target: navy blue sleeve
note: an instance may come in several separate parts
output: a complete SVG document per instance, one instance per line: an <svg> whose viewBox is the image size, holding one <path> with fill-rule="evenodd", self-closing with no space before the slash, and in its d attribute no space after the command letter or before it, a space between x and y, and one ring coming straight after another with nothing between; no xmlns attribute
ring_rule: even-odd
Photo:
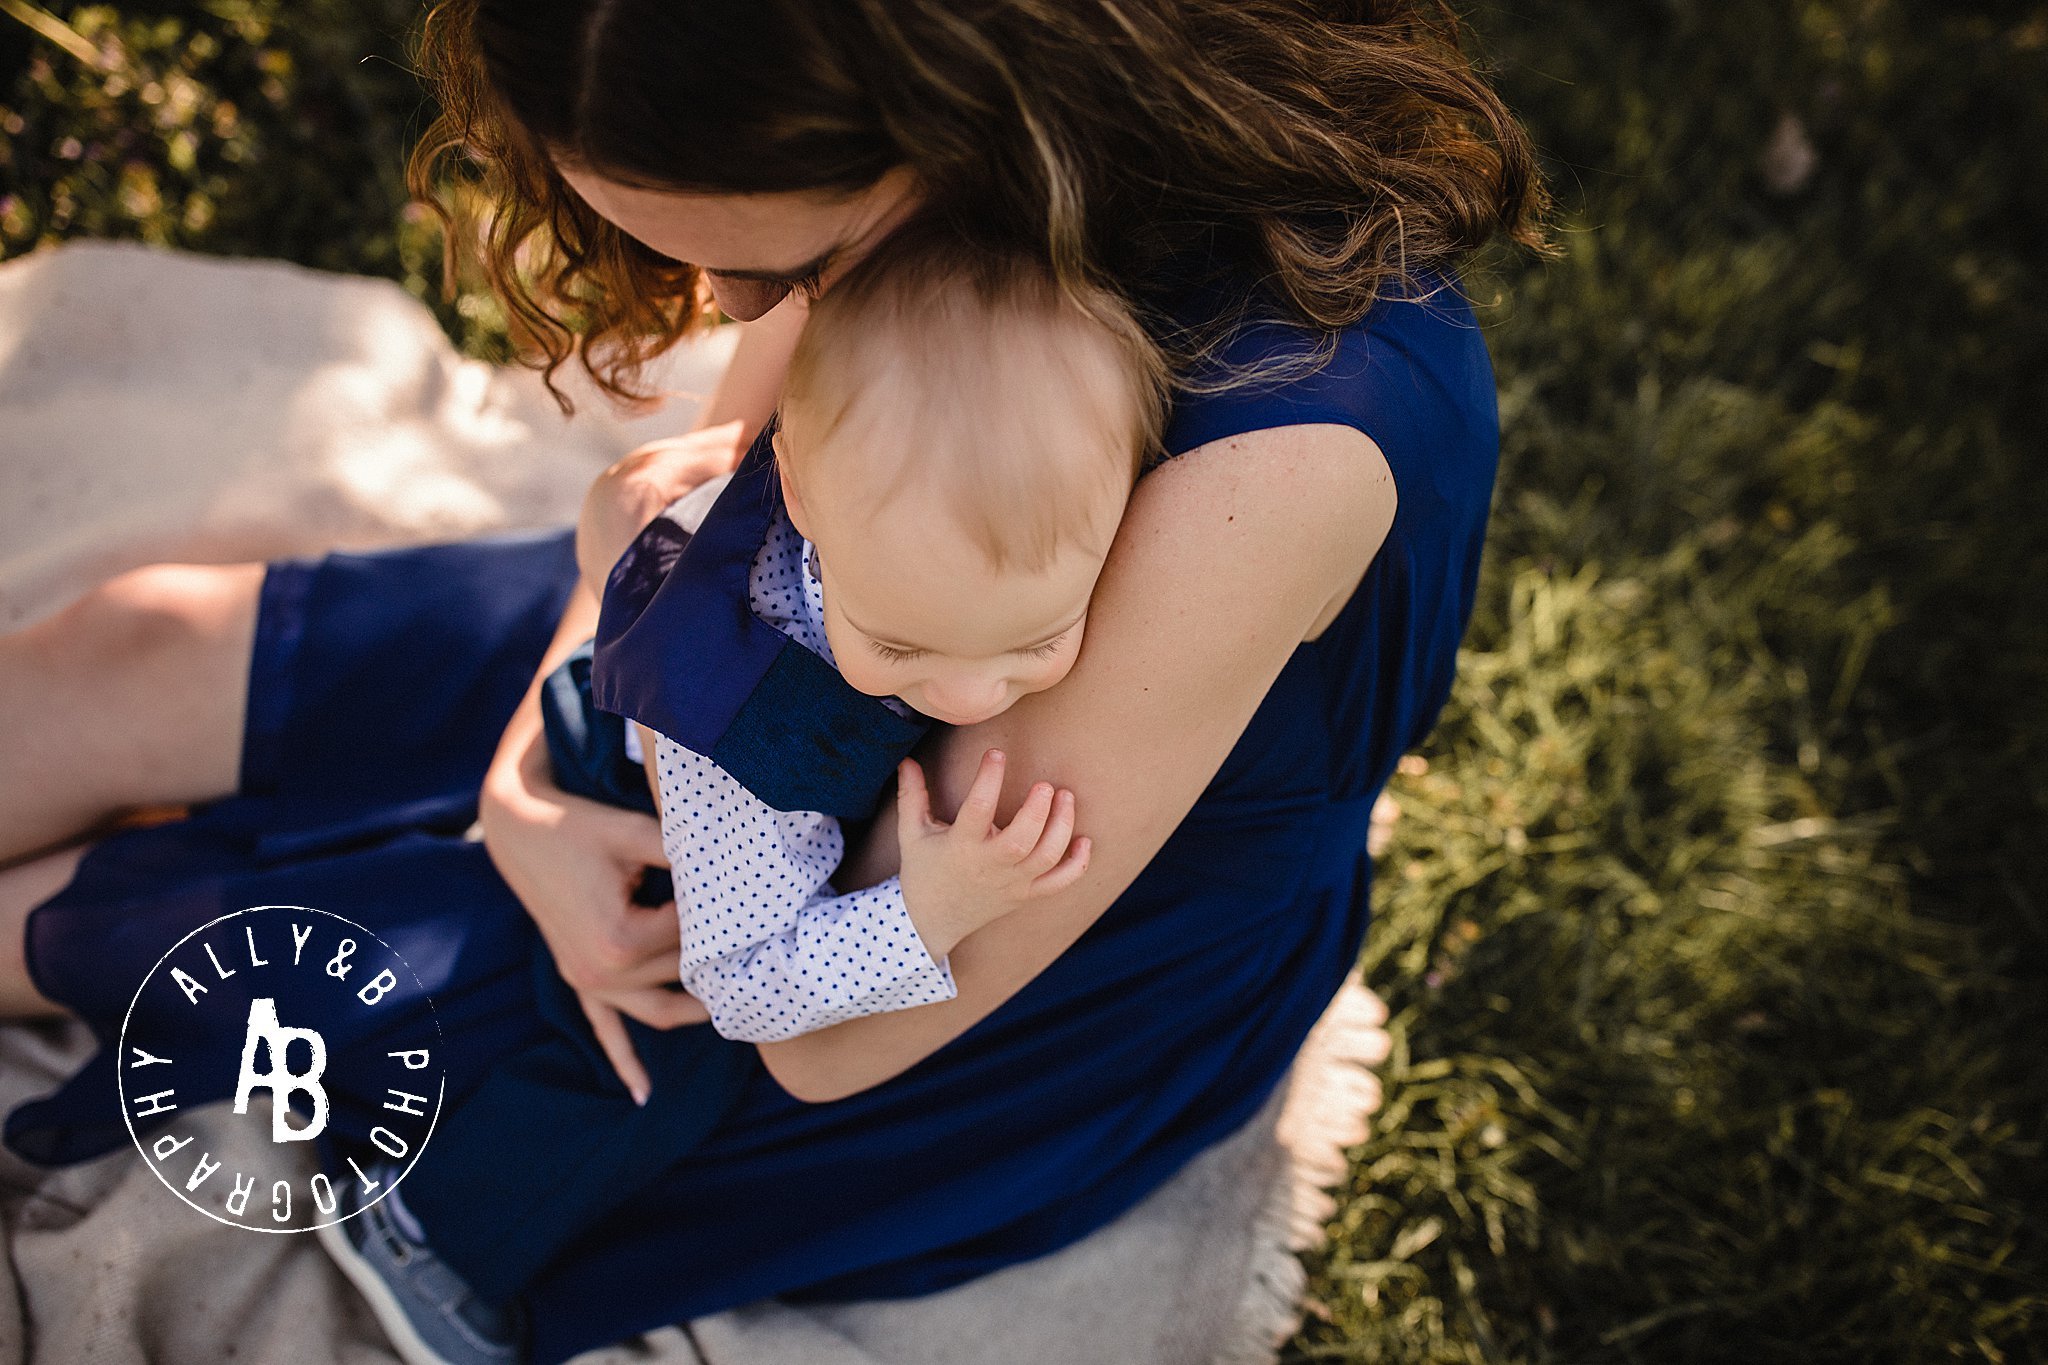
<svg viewBox="0 0 2048 1365"><path fill-rule="evenodd" d="M1492 371L1472 308L1455 286L1446 282L1427 294L1382 300L1357 324L1331 338L1277 323L1249 324L1232 337L1200 375L1209 382L1224 372L1251 374L1251 379L1220 392L1184 394L1170 415L1163 445L1169 457L1249 431L1296 425L1329 423L1353 427L1374 439L1395 466L1397 479L1418 456L1451 437L1497 438L1497 419Z"/></svg>

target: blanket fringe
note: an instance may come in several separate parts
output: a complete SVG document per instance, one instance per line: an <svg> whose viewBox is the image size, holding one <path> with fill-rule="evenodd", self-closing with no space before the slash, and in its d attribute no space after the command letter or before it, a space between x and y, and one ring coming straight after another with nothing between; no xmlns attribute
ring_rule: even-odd
<svg viewBox="0 0 2048 1365"><path fill-rule="evenodd" d="M1383 1092L1373 1068L1386 1060L1390 1046L1386 1007L1353 973L1304 1044L1291 1073L1288 1094L1275 1132L1282 1159L1253 1228L1252 1256L1230 1339L1220 1343L1210 1365L1274 1365L1281 1347L1300 1330L1307 1273L1299 1256L1321 1245L1337 1206L1331 1191L1345 1180L1349 1169L1347 1152L1367 1139L1371 1115L1379 1109Z"/></svg>

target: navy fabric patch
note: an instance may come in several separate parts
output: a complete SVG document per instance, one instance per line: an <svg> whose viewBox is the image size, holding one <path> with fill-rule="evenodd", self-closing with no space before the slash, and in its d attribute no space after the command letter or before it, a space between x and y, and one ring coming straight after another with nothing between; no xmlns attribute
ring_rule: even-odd
<svg viewBox="0 0 2048 1365"><path fill-rule="evenodd" d="M871 815L895 767L933 722L900 717L880 700L853 689L831 665L752 613L749 592L752 564L783 510L770 441L772 423L757 439L693 536L662 518L651 524L613 569L604 594L592 657L591 694L595 707L639 722L723 767L764 802L779 810L810 810L850 819Z"/></svg>
<svg viewBox="0 0 2048 1365"><path fill-rule="evenodd" d="M561 789L571 794L651 814L657 814L643 767L627 756L625 719L594 707L590 689L591 645L587 643L574 652L545 679L538 697L554 780Z"/></svg>
<svg viewBox="0 0 2048 1365"><path fill-rule="evenodd" d="M852 690L831 664L790 639L708 757L774 809L817 811L846 820L870 817L895 768L927 729L930 723L906 719L878 705L848 705L849 694L867 704L876 700Z"/></svg>
<svg viewBox="0 0 2048 1365"><path fill-rule="evenodd" d="M649 523L614 567L608 578L604 600L636 616L643 611L679 560L691 537L688 531L664 515Z"/></svg>

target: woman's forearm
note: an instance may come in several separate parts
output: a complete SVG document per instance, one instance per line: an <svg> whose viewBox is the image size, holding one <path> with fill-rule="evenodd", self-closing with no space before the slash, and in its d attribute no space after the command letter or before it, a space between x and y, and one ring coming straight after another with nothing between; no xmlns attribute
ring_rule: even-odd
<svg viewBox="0 0 2048 1365"><path fill-rule="evenodd" d="M542 661L507 725L485 778L485 791L490 793L496 784L513 781L525 787L535 775L546 778L544 747L536 743L543 729L538 698L543 681L575 649L594 635L598 613L598 600L586 584L580 581L573 590Z"/></svg>

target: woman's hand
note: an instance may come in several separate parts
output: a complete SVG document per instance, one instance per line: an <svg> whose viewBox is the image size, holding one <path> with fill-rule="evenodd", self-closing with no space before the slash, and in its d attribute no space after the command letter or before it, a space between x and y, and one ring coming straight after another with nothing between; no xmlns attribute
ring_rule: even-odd
<svg viewBox="0 0 2048 1365"><path fill-rule="evenodd" d="M804 314L786 305L741 328L731 363L698 418L703 425L686 435L645 444L607 468L586 496L577 527L577 564L584 584L573 596L534 682L508 726L479 797L485 846L498 869L535 922L612 1064L636 1102L644 1104L650 1085L623 1024L625 1014L661 1028L708 1022L708 1009L693 996L666 987L680 978L680 931L673 903L649 909L630 900L646 867L665 865L657 820L568 795L555 786L546 758L537 699L538 682L595 631L598 598L612 567L642 529L666 506L705 480L730 471L771 412Z"/></svg>
<svg viewBox="0 0 2048 1365"><path fill-rule="evenodd" d="M640 531L666 507L692 489L735 468L743 452L740 441L745 423L738 420L647 443L617 460L598 476L586 495L577 521L577 563L584 582L596 593L601 593L610 571Z"/></svg>
<svg viewBox="0 0 2048 1365"><path fill-rule="evenodd" d="M645 1103L651 1084L619 1016L627 1014L654 1028L667 1028L708 1021L708 1011L696 997L666 987L679 979L680 933L673 901L649 908L631 900L646 867L666 865L657 822L648 816L563 793L551 780L544 742L521 736L517 717L479 795L485 845L496 867L535 922L563 978L574 990L601 1046L636 1103Z"/></svg>
<svg viewBox="0 0 2048 1365"><path fill-rule="evenodd" d="M620 1017L623 1013L659 1029L707 1021L709 1012L694 997L664 988L680 977L680 931L673 903L644 908L630 899L647 866L666 866L657 821L647 815L571 796L555 785L548 760L537 698L540 681L594 630L598 601L586 587L576 587L536 677L509 723L479 793L479 813L486 849L497 869L536 924L566 982L575 990L597 1038L636 1103L644 1103L650 1086Z"/></svg>

